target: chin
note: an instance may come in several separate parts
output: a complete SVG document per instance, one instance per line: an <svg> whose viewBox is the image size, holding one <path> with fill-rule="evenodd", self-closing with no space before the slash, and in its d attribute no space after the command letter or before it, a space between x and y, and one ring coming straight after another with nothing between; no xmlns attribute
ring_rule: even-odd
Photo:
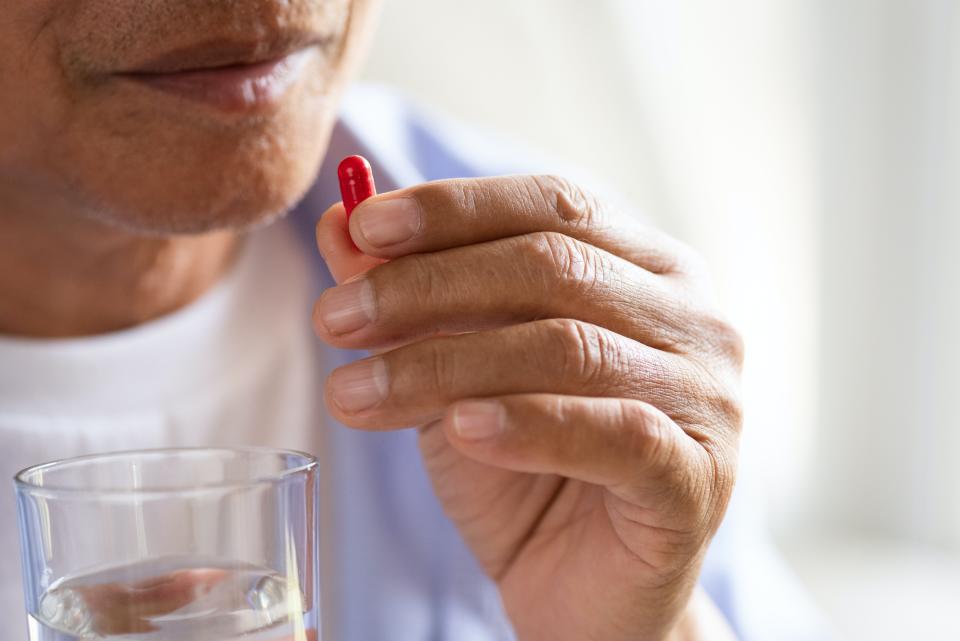
<svg viewBox="0 0 960 641"><path fill-rule="evenodd" d="M189 148L161 163L155 156L147 167L135 165L115 168L110 174L114 177L94 197L93 215L102 221L134 233L147 235L194 234L227 229L240 231L269 223L289 211L303 196L313 183L326 146L328 132L313 131L310 136L299 136L300 142L286 142L286 138L257 138L242 140L237 147L221 153L210 147L192 154Z"/></svg>
<svg viewBox="0 0 960 641"><path fill-rule="evenodd" d="M301 199L315 179L335 121L336 93L317 92L288 101L283 108L266 116L229 121L199 117L190 112L178 114L149 105L123 111L110 104L115 117L91 122L75 145L66 145L59 170L61 185L69 185L74 200L93 217L116 228L143 235L195 234L218 230L243 230L270 222L291 209Z"/></svg>
<svg viewBox="0 0 960 641"><path fill-rule="evenodd" d="M165 174L169 180L154 181L147 187L140 181L129 181L130 189L114 189L98 198L90 210L91 216L106 224L137 235L199 234L219 230L242 231L267 224L281 217L296 205L314 181L322 150L318 150L308 156L285 155L270 162L265 161L236 165L214 163L203 167L195 165L193 173L176 171Z"/></svg>

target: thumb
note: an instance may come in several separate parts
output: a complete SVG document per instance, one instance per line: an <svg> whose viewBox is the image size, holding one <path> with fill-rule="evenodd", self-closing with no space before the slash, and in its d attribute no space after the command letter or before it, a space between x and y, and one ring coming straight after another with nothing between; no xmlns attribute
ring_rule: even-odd
<svg viewBox="0 0 960 641"><path fill-rule="evenodd" d="M326 262L334 278L338 284L365 272L374 267L387 261L363 254L354 244L350 236L346 215L342 203L337 203L328 209L319 220L316 227L316 238L319 251Z"/></svg>

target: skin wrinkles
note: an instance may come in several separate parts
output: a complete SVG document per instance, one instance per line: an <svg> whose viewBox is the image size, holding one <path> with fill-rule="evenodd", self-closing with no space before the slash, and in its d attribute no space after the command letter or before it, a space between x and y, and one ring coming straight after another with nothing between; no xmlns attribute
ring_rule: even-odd
<svg viewBox="0 0 960 641"><path fill-rule="evenodd" d="M122 329L180 308L211 287L229 267L246 230L274 220L298 201L314 179L336 118L336 107L375 18L377 0L19 0L5 7L0 27L0 141L0 328L0 333L45 336L86 335ZM259 43L249 54L253 59L304 33L317 41L297 78L278 103L265 110L227 113L166 94L116 75L167 53L213 40ZM92 298L103 302L97 307L85 303Z"/></svg>

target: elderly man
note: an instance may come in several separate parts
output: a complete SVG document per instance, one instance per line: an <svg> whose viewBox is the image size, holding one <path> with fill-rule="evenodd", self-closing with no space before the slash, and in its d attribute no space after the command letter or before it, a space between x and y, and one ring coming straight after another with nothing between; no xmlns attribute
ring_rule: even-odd
<svg viewBox="0 0 960 641"><path fill-rule="evenodd" d="M682 245L621 215L568 180L540 176L480 177L519 169L469 147L388 94L345 89L376 10L370 0L10 0L0 20L0 439L4 475L23 465L86 452L168 445L249 444L295 447L319 453L326 475L324 538L331 543L324 621L335 640L442 639L601 640L726 639L739 627L726 563L717 561L711 596L697 586L707 548L724 515L734 482L740 414L737 392L742 343L715 311L700 261ZM358 207L348 224L341 204L329 207L315 226L319 255L312 246L316 214L337 200L331 162L358 151L372 158L384 193ZM22 617L11 502L3 497L0 537L9 556L0 570L0 611L8 622ZM8 623L3 639L22 638Z"/></svg>

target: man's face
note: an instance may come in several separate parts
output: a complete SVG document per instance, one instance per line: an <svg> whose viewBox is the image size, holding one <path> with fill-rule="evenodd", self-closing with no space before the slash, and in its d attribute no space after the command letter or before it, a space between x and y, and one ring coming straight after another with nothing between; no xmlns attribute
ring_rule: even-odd
<svg viewBox="0 0 960 641"><path fill-rule="evenodd" d="M258 223L288 208L308 188L325 149L350 62L371 18L373 0L7 0L0 15L0 212L12 202L104 220L141 233L193 232Z"/></svg>

